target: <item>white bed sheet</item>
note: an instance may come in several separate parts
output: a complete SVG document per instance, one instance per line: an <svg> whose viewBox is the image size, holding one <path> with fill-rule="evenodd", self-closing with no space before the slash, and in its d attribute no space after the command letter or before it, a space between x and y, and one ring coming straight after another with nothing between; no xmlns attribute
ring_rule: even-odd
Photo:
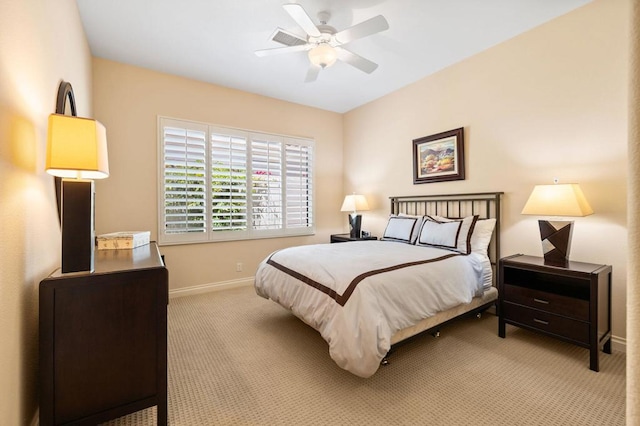
<svg viewBox="0 0 640 426"><path fill-rule="evenodd" d="M277 302L319 332L328 344L331 358L342 368L362 377L368 377L375 373L391 345L391 338L395 333L437 313L461 304L470 303L473 297L483 294L483 267L478 257L462 255L446 250L385 241L359 241L339 244L323 244L293 247L275 252L259 265L255 279L255 289L258 295Z"/></svg>

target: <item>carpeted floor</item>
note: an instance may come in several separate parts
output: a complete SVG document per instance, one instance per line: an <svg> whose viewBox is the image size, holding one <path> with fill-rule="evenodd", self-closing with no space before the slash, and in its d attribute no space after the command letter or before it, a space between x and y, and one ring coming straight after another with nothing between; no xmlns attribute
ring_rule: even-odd
<svg viewBox="0 0 640 426"><path fill-rule="evenodd" d="M443 328L440 337L423 336L399 347L392 355L390 365L379 369L372 378L362 379L338 368L329 357L327 345L320 335L275 303L258 297L250 287L172 299L169 306L169 422L173 425L542 425L623 425L625 412L625 354L601 354L600 373L590 371L588 350L510 326L505 340L497 337L497 318L490 314L462 320ZM155 407L112 421L109 425L155 425Z"/></svg>

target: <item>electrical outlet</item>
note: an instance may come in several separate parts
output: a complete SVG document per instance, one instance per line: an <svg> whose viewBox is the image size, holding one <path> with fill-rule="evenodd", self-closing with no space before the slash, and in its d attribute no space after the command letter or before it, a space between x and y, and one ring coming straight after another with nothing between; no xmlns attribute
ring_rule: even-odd
<svg viewBox="0 0 640 426"><path fill-rule="evenodd" d="M243 268L243 266L242 262L237 262L236 267L236 272L242 272Z"/></svg>

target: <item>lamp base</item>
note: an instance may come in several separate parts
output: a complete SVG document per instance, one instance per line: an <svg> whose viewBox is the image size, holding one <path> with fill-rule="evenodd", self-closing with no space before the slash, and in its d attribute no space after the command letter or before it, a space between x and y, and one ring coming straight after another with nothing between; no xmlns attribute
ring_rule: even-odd
<svg viewBox="0 0 640 426"><path fill-rule="evenodd" d="M574 221L555 221L539 220L539 224L543 253L545 264L550 265L563 267L568 265L570 249Z"/></svg>
<svg viewBox="0 0 640 426"><path fill-rule="evenodd" d="M360 238L361 236L361 216L362 215L350 213L352 214L349 214L350 236L352 238Z"/></svg>
<svg viewBox="0 0 640 426"><path fill-rule="evenodd" d="M95 229L94 224L94 184L93 180L71 179L63 179L61 193L62 260L62 273L81 272L94 272Z"/></svg>

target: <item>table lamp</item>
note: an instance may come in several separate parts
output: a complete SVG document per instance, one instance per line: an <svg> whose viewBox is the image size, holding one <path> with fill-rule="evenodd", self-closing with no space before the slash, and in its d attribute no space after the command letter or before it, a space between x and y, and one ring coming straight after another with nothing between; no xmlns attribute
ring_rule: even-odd
<svg viewBox="0 0 640 426"><path fill-rule="evenodd" d="M583 217L594 213L578 184L555 184L548 185L536 185L531 194L521 213L527 215ZM561 220L553 221L540 219L539 225L545 264L560 266L566 266L569 257L573 226L573 220Z"/></svg>
<svg viewBox="0 0 640 426"><path fill-rule="evenodd" d="M93 179L101 179L109 176L108 158L105 126L95 120L59 114L50 114L48 124L46 167L47 173L62 178L61 201L62 259L62 272L93 272L94 268L95 223L94 186Z"/></svg>
<svg viewBox="0 0 640 426"><path fill-rule="evenodd" d="M346 211L353 212L349 214L350 236L352 238L361 238L361 215L356 212L359 211L365 211L369 210L369 207L365 197L362 195L358 195L354 193L354 194L346 196L340 210L344 212Z"/></svg>

